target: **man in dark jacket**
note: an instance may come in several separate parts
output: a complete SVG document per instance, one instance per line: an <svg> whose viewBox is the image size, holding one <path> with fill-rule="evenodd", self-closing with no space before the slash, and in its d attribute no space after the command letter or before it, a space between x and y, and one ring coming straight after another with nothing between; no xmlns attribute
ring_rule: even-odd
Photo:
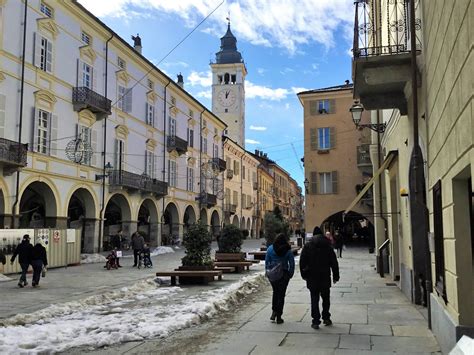
<svg viewBox="0 0 474 355"><path fill-rule="evenodd" d="M47 253L45 248L39 240L33 248L31 254L31 264L33 268L33 274L32 287L38 287L42 270L48 265L47 257Z"/></svg>
<svg viewBox="0 0 474 355"><path fill-rule="evenodd" d="M137 267L139 255L145 244L144 238L137 230L132 236L131 245L133 250L134 258L134 262L133 267Z"/></svg>
<svg viewBox="0 0 474 355"><path fill-rule="evenodd" d="M321 295L322 301L322 317L324 325L332 325L329 309L330 303L331 270L334 284L339 280L339 269L337 259L334 251L329 240L323 235L320 227L315 227L311 240L306 243L302 251L300 259L300 269L302 277L307 283L307 287L310 291L311 297L311 304L312 326L315 329L319 329L320 320L321 316L319 308L319 298Z"/></svg>
<svg viewBox="0 0 474 355"><path fill-rule="evenodd" d="M31 258L31 254L33 247L31 243L30 244L30 239L29 235L25 234L22 241L16 248L11 258L11 264L13 264L16 257L18 254L18 260L21 267L22 271L18 285L21 288L27 285L26 274L28 270L30 264Z"/></svg>

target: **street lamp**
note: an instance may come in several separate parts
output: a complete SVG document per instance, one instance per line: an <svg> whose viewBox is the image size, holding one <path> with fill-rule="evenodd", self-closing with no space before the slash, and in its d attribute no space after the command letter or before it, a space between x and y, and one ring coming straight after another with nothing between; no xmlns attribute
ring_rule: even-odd
<svg viewBox="0 0 474 355"><path fill-rule="evenodd" d="M307 195L309 192L309 181L306 177L304 181L305 191Z"/></svg>
<svg viewBox="0 0 474 355"><path fill-rule="evenodd" d="M357 129L361 130L364 128L368 128L374 131L379 133L383 133L385 131L386 127L386 123L376 124L371 123L369 124L360 124L362 118L362 114L364 110L364 107L357 101L356 100L350 109L349 108L350 113L351 111L352 119Z"/></svg>
<svg viewBox="0 0 474 355"><path fill-rule="evenodd" d="M105 174L100 175L98 174L95 175L95 179L96 181L101 180L108 176L109 176L110 172L113 170L113 166L112 166L109 161L105 166Z"/></svg>

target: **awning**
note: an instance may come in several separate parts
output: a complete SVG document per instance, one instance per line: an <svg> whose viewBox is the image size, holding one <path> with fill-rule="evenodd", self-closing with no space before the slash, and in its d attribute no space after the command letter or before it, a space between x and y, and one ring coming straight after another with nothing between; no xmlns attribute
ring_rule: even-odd
<svg viewBox="0 0 474 355"><path fill-rule="evenodd" d="M388 167L391 163L398 153L397 151L390 151L386 158L380 167L371 179L367 182L365 186L351 203L347 209L343 212L343 216L345 215L355 207L355 206L372 186L377 178L379 177L384 170L388 168Z"/></svg>

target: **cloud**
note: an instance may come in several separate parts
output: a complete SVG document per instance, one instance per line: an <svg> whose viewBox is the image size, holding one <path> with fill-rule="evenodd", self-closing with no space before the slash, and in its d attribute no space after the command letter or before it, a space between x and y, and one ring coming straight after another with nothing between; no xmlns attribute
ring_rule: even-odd
<svg viewBox="0 0 474 355"><path fill-rule="evenodd" d="M249 139L245 139L245 143L253 145L261 144L260 142L255 140Z"/></svg>
<svg viewBox="0 0 474 355"><path fill-rule="evenodd" d="M196 94L196 96L201 98L212 99L212 91L210 90L206 90L208 91L201 91Z"/></svg>
<svg viewBox="0 0 474 355"><path fill-rule="evenodd" d="M204 72L200 72L192 71L190 75L187 78L187 80L191 86L211 87L212 83L212 75L211 71Z"/></svg>
<svg viewBox="0 0 474 355"><path fill-rule="evenodd" d="M259 75L263 75L267 70L263 68L257 68L257 72Z"/></svg>
<svg viewBox="0 0 474 355"><path fill-rule="evenodd" d="M290 106L290 104L288 103L285 104L285 109L288 110L289 110Z"/></svg>
<svg viewBox="0 0 474 355"><path fill-rule="evenodd" d="M250 125L249 129L251 130L258 131L266 131L267 129L267 127L261 126L256 126Z"/></svg>
<svg viewBox="0 0 474 355"><path fill-rule="evenodd" d="M177 61L179 62L168 62L161 64L161 66L168 67L179 67L188 68L189 66L189 64L185 62L181 61Z"/></svg>
<svg viewBox="0 0 474 355"><path fill-rule="evenodd" d="M248 0L228 1L225 6L219 6L221 0L181 0L177 1L161 0L110 0L106 1L88 0L78 0L98 17L118 17L126 19L132 13L153 14L158 17L161 13L173 14L180 17L188 27L194 26L218 7L214 14L207 20L202 30L216 36L221 36L225 28L225 18L230 10L232 25L232 30L239 40L244 40L256 45L262 46L283 48L291 54L303 53L302 46L317 43L327 48L335 46L335 34L339 33L350 43L353 18L353 0L301 0L297 1L285 0Z"/></svg>

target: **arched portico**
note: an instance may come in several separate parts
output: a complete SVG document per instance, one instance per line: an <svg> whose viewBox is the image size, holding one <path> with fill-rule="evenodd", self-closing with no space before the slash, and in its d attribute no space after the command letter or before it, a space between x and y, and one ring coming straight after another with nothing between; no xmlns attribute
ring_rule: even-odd
<svg viewBox="0 0 474 355"><path fill-rule="evenodd" d="M203 225L208 226L208 218L207 209L203 208L200 211L200 221Z"/></svg>
<svg viewBox="0 0 474 355"><path fill-rule="evenodd" d="M106 207L104 217L105 218L104 225L104 239L103 246L104 250L108 250L105 248L110 248L110 236L117 234L118 230L123 230L123 236L129 237L129 225L127 224L131 219L131 209L130 204L126 196L120 193L118 193L111 196L108 201Z"/></svg>
<svg viewBox="0 0 474 355"><path fill-rule="evenodd" d="M81 252L92 252L97 243L96 236L98 229L96 217L97 209L92 193L87 188L77 188L72 194L69 199L67 207L67 227L80 230L81 238Z"/></svg>
<svg viewBox="0 0 474 355"><path fill-rule="evenodd" d="M236 215L235 214L232 220L232 224L238 227L239 227L239 217Z"/></svg>
<svg viewBox="0 0 474 355"><path fill-rule="evenodd" d="M137 222L137 230L141 232L144 236L145 242L153 246L158 245L158 212L155 203L151 199L147 198L148 199L143 200L141 204L138 213Z"/></svg>
<svg viewBox="0 0 474 355"><path fill-rule="evenodd" d="M40 181L36 181L29 184L23 191L20 199L19 222L20 228L49 228L58 227L57 222L58 202L52 189L47 183Z"/></svg>
<svg viewBox="0 0 474 355"><path fill-rule="evenodd" d="M163 215L162 238L162 244L166 245L170 245L173 240L173 238L180 237L180 221L178 209L174 203L170 202L166 207Z"/></svg>
<svg viewBox="0 0 474 355"><path fill-rule="evenodd" d="M196 214L193 207L190 204L186 209L183 216L183 233L186 234L188 230L189 226L190 226L196 223Z"/></svg>
<svg viewBox="0 0 474 355"><path fill-rule="evenodd" d="M211 217L211 232L214 240L215 239L220 235L221 228L220 224L220 220L219 215L217 211L213 211Z"/></svg>

